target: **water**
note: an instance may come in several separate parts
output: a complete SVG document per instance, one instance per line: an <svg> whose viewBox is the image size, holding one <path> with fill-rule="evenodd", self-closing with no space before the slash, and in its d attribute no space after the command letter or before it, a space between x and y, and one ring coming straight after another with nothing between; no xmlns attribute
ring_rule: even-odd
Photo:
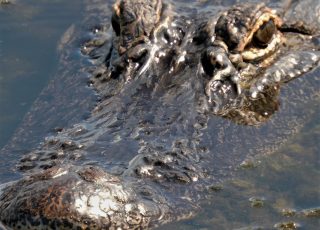
<svg viewBox="0 0 320 230"><path fill-rule="evenodd" d="M319 229L320 219L319 213L320 207L320 169L319 167L320 133L319 110L312 120L303 130L300 134L291 139L289 143L273 154L269 156L261 157L257 163L252 167L246 167L239 170L236 178L225 183L220 187L213 188L212 194L201 204L201 211L193 219L167 225L158 229L191 229L237 229L241 230L262 229L297 229L314 230ZM312 211L317 213L313 215Z"/></svg>
<svg viewBox="0 0 320 230"><path fill-rule="evenodd" d="M320 128L320 122L317 113L299 135L293 137L288 144L275 153L269 156L261 157L254 165L239 169L236 178L223 184L219 187L214 187L206 199L200 205L199 214L190 220L169 224L159 229L272 229L276 226L280 229L294 229L294 225L299 229L318 229L320 222L319 216L320 198L320 177L319 160L320 144L319 140ZM63 32L73 23L82 19L83 1L75 0L64 1L60 0L51 1L27 0L25 1L16 1L11 5L0 6L0 130L0 148L6 144L39 93L48 83L57 71L58 65L57 45ZM308 217L307 215L313 208L318 208L318 214ZM0 181L7 181L11 178L0 178ZM19 156L13 156L14 160L18 162ZM4 159L0 159L4 164Z"/></svg>
<svg viewBox="0 0 320 230"><path fill-rule="evenodd" d="M48 84L49 80L57 70L58 59L57 50L58 42L65 31L70 25L76 21L80 20L82 2L77 0L71 1L36 1L29 0L25 1L12 1L12 4L0 6L0 109L0 149L5 145L21 121L25 113L29 110L31 105L44 87Z"/></svg>

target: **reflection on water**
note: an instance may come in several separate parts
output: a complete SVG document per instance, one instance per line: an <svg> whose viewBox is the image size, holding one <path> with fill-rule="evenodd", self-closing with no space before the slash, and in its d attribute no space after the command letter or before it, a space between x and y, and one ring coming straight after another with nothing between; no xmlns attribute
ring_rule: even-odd
<svg viewBox="0 0 320 230"><path fill-rule="evenodd" d="M320 188L320 177L319 160L320 144L319 140L320 126L318 115L313 120L306 126L302 133L292 139L289 144L281 149L275 154L261 158L251 165L247 165L240 169L236 178L212 189L206 200L201 204L202 208L198 215L191 220L169 224L159 229L270 229L274 228L283 229L315 229L319 226ZM29 0L27 1L18 1L12 5L0 6L0 137L0 148L6 143L37 95L46 84L57 68L57 59L56 50L57 42L64 31L72 22L80 18L81 1L75 0L66 1L62 0L49 1Z"/></svg>

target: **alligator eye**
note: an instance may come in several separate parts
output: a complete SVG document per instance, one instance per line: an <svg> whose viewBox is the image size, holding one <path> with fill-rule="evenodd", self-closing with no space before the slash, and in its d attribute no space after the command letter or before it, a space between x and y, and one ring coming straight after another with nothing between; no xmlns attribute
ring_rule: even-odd
<svg viewBox="0 0 320 230"><path fill-rule="evenodd" d="M256 44L260 46L267 46L276 30L276 27L273 21L274 20L269 20L269 21L264 23L256 32L254 35L253 39Z"/></svg>

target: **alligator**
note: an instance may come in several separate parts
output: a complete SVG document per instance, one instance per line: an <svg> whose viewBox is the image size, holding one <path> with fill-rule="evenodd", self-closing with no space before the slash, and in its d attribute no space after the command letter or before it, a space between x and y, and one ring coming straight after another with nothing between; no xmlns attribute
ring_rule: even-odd
<svg viewBox="0 0 320 230"><path fill-rule="evenodd" d="M6 229L138 229L151 228L170 222L188 218L196 213L199 208L199 202L204 199L212 186L232 177L241 163L263 154L272 153L291 136L298 132L312 114L311 110L304 109L310 102L319 102L320 50L320 4L318 0L298 1L268 1L264 3L248 2L225 7L218 1L208 1L206 10L201 11L189 10L170 1L152 0L118 0L113 6L111 21L113 34L111 39L108 28L96 27L90 38L81 45L81 52L89 58L91 65L85 70L90 73L89 88L94 89L97 95L97 102L87 118L70 127L59 129L22 157L17 167L25 176L0 187L0 221ZM87 8L102 17L105 12L105 3L101 0L92 0ZM68 46L74 31L73 26L66 35L63 49ZM200 2L190 3L190 9Z"/></svg>

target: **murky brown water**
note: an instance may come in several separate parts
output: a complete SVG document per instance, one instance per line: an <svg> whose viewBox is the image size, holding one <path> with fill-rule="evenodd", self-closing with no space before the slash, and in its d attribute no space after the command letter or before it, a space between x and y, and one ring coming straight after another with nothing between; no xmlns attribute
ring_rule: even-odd
<svg viewBox="0 0 320 230"><path fill-rule="evenodd" d="M300 134L293 137L288 144L272 155L263 157L252 165L239 169L236 178L212 189L212 191L202 203L198 215L189 220L164 226L159 229L318 229L320 225L320 130L319 110ZM16 1L9 5L0 5L0 148L8 141L37 96L57 70L57 44L64 31L74 22L80 20L83 3L79 0L27 0L23 1ZM0 161L6 162L0 155ZM319 103L313 105L319 106Z"/></svg>

